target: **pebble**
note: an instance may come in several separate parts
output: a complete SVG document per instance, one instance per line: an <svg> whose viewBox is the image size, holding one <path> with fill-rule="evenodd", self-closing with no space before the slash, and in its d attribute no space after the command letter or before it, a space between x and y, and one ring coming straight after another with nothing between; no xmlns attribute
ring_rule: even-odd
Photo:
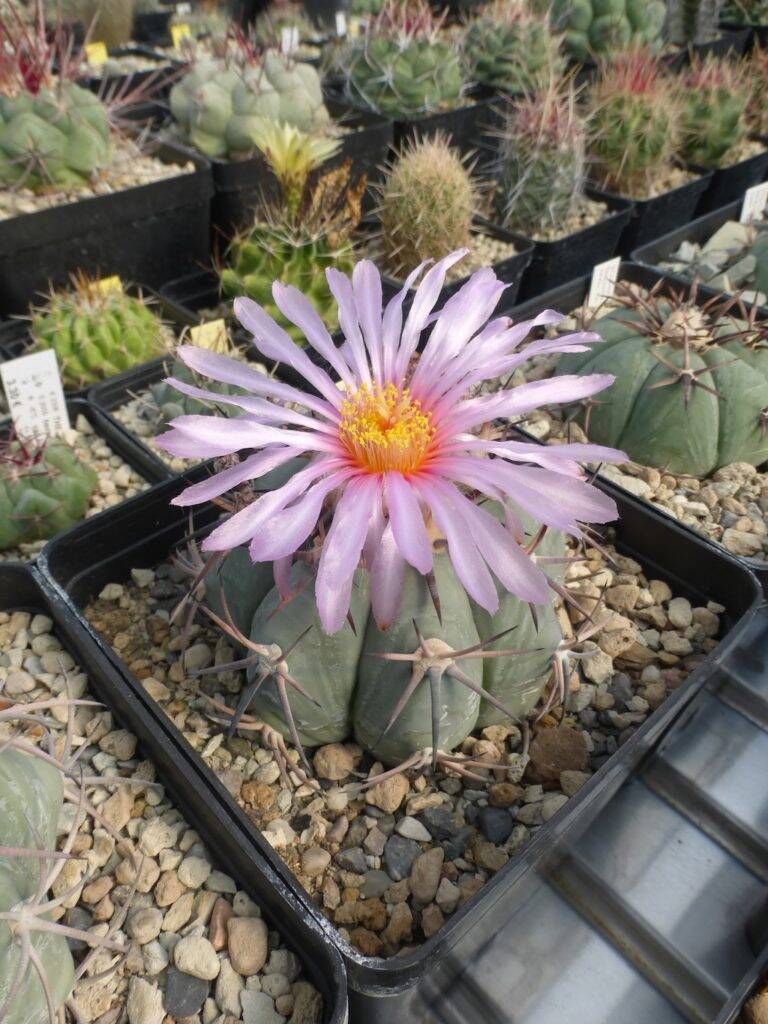
<svg viewBox="0 0 768 1024"><path fill-rule="evenodd" d="M129 982L126 1009L129 1024L162 1024L165 1016L162 993L156 985L150 983L144 979L133 976Z"/></svg>
<svg viewBox="0 0 768 1024"><path fill-rule="evenodd" d="M335 743L318 748L313 759L314 768L319 778L334 781L340 781L346 778L354 769L354 759L350 751L341 744Z"/></svg>
<svg viewBox="0 0 768 1024"><path fill-rule="evenodd" d="M394 881L398 881L409 876L414 861L421 851L417 843L413 840L397 835L393 835L388 840L385 849L384 856L387 872Z"/></svg>
<svg viewBox="0 0 768 1024"><path fill-rule="evenodd" d="M460 897L460 891L458 887L447 878L443 877L440 881L435 897L435 901L442 911L447 914L453 913L458 905Z"/></svg>
<svg viewBox="0 0 768 1024"><path fill-rule="evenodd" d="M414 899L423 904L429 903L435 898L439 884L444 857L444 851L440 848L433 848L415 858L411 868L410 877L410 889Z"/></svg>
<svg viewBox="0 0 768 1024"><path fill-rule="evenodd" d="M196 856L187 856L180 862L177 872L179 882L183 885L190 889L197 889L201 887L207 879L211 872L212 868L210 863L207 859Z"/></svg>
<svg viewBox="0 0 768 1024"><path fill-rule="evenodd" d="M192 1016L200 1009L208 995L210 987L207 980L185 973L171 966L167 973L164 997L164 1006L167 1013L174 1018L186 1018Z"/></svg>
<svg viewBox="0 0 768 1024"><path fill-rule="evenodd" d="M178 970L191 975L196 978L211 980L216 978L220 969L220 963L215 950L209 940L203 937L191 935L180 939L174 949L174 962Z"/></svg>
<svg viewBox="0 0 768 1024"><path fill-rule="evenodd" d="M485 837L491 842L498 844L504 843L509 836L513 826L513 818L509 811L501 808L487 807L480 810L478 817L478 824Z"/></svg>
<svg viewBox="0 0 768 1024"><path fill-rule="evenodd" d="M245 981L227 959L222 959L220 972L216 980L215 991L215 997L218 1008L223 1012L228 1013L235 1017L239 1017L241 1008L241 995L245 987Z"/></svg>
<svg viewBox="0 0 768 1024"><path fill-rule="evenodd" d="M317 846L313 846L302 852L301 859L301 868L303 873L310 878L315 878L322 875L325 871L330 863L331 857L329 853L321 847Z"/></svg>
<svg viewBox="0 0 768 1024"><path fill-rule="evenodd" d="M284 1024L285 1018L276 1011L273 999L265 993L258 991L244 991L241 996L242 1018L244 1024Z"/></svg>
<svg viewBox="0 0 768 1024"><path fill-rule="evenodd" d="M366 803L379 808L387 814L394 814L406 798L410 790L410 783L404 775L396 775L371 787L366 794Z"/></svg>
<svg viewBox="0 0 768 1024"><path fill-rule="evenodd" d="M259 918L233 917L227 922L228 940L228 951L233 968L239 974L246 977L257 974L267 961L269 933L266 924Z"/></svg>
<svg viewBox="0 0 768 1024"><path fill-rule="evenodd" d="M566 770L585 771L588 766L587 745L582 732L569 728L550 728L541 730L530 744L530 763L528 767L528 777L534 782L547 782L558 781L561 773Z"/></svg>
<svg viewBox="0 0 768 1024"><path fill-rule="evenodd" d="M395 831L401 836L419 842L428 842L431 838L431 834L423 824L414 817L406 816L395 824Z"/></svg>
<svg viewBox="0 0 768 1024"><path fill-rule="evenodd" d="M129 935L142 946L157 938L160 933L163 921L163 913L155 907L148 907L133 914L128 918L127 929Z"/></svg>
<svg viewBox="0 0 768 1024"><path fill-rule="evenodd" d="M352 847L338 852L335 856L335 862L343 869L359 874L364 873L368 866L365 853L360 847Z"/></svg>

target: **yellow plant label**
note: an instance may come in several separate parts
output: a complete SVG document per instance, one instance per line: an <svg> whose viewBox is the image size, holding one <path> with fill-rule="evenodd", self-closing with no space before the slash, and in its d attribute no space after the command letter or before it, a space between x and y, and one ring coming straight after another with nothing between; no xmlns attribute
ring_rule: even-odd
<svg viewBox="0 0 768 1024"><path fill-rule="evenodd" d="M98 281L98 288L101 292L106 293L113 291L123 293L123 285L119 275L114 275L109 277L103 278Z"/></svg>
<svg viewBox="0 0 768 1024"><path fill-rule="evenodd" d="M106 46L103 42L94 42L86 45L85 49L88 63L95 66L104 64L108 59L108 52Z"/></svg>
<svg viewBox="0 0 768 1024"><path fill-rule="evenodd" d="M193 344L217 352L226 352L229 348L229 343L226 325L223 319L219 318L190 328L190 338Z"/></svg>
<svg viewBox="0 0 768 1024"><path fill-rule="evenodd" d="M189 25L185 23L171 25L171 34L174 48L178 49L180 46L183 40L192 38L192 34Z"/></svg>

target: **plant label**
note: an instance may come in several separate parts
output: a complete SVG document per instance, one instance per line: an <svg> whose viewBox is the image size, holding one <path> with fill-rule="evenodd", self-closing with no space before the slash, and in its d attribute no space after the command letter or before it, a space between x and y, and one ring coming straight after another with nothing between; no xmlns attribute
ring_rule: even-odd
<svg viewBox="0 0 768 1024"><path fill-rule="evenodd" d="M175 8L176 12L179 16L189 16L192 12L192 5L188 2L183 3L178 3Z"/></svg>
<svg viewBox="0 0 768 1024"><path fill-rule="evenodd" d="M288 55L294 52L299 47L299 31L298 26L288 26L281 29L281 49L284 54Z"/></svg>
<svg viewBox="0 0 768 1024"><path fill-rule="evenodd" d="M60 435L70 427L66 403L55 351L51 349L23 356L0 364L0 375L16 433L23 439L41 439Z"/></svg>
<svg viewBox="0 0 768 1024"><path fill-rule="evenodd" d="M335 15L336 36L342 37L346 36L348 30L347 23L346 12L342 11L337 11Z"/></svg>
<svg viewBox="0 0 768 1024"><path fill-rule="evenodd" d="M108 52L106 46L103 42L94 42L86 45L85 47L88 64L94 66L100 66L106 63L108 59Z"/></svg>
<svg viewBox="0 0 768 1024"><path fill-rule="evenodd" d="M175 49L179 49L183 41L192 37L191 31L189 25L185 23L180 23L171 26L171 33L173 45Z"/></svg>
<svg viewBox="0 0 768 1024"><path fill-rule="evenodd" d="M111 291L122 293L123 289L122 281L118 275L113 275L99 280L97 284L98 289L103 293L107 293Z"/></svg>
<svg viewBox="0 0 768 1024"><path fill-rule="evenodd" d="M740 217L740 223L747 224L753 220L761 217L768 202L768 182L764 182L754 186L746 191L742 205Z"/></svg>
<svg viewBox="0 0 768 1024"><path fill-rule="evenodd" d="M599 306L605 301L613 296L621 262L621 257L617 257L596 265L593 270L587 305L591 308Z"/></svg>
<svg viewBox="0 0 768 1024"><path fill-rule="evenodd" d="M225 321L220 318L190 328L190 340L197 346L221 353L226 353L229 349L229 341Z"/></svg>

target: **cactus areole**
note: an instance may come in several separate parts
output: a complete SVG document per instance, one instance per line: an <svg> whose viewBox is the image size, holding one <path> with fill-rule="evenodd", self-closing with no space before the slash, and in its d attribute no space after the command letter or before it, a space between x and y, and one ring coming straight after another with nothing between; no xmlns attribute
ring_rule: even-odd
<svg viewBox="0 0 768 1024"><path fill-rule="evenodd" d="M436 312L447 271L467 253L466 248L411 272L402 290L382 308L382 283L376 265L363 259L349 277L334 268L326 272L346 341L337 348L309 301L298 289L275 282L273 302L329 367L323 370L253 300L236 299L235 312L264 358L289 365L308 382L307 391L280 382L244 364L191 346L178 351L187 366L219 383L234 383L249 394L228 399L242 416L180 416L158 443L178 457L221 457L225 467L210 478L186 488L173 502L187 508L234 490L233 512L204 540L207 612L247 650L248 680L230 724L235 728L249 707L273 730L309 746L354 736L363 747L390 765L429 751L434 762L443 759L479 724L524 716L533 708L547 679L550 656L561 641L552 599L566 534L581 538L583 522L606 523L617 517L615 503L586 480L579 461L623 461L623 452L579 443L551 448L509 439L496 424L545 404L577 401L597 393L614 381L611 375L569 376L510 387L499 385L535 353L585 352L598 337L586 332L523 344L535 326L559 322L561 315L547 310L534 320L514 325L507 317L489 319L505 287L490 269L480 270ZM293 462L299 467L279 487L265 491L265 475ZM206 391L177 382L180 392L205 398ZM415 289L407 317L402 306L411 288Z"/></svg>

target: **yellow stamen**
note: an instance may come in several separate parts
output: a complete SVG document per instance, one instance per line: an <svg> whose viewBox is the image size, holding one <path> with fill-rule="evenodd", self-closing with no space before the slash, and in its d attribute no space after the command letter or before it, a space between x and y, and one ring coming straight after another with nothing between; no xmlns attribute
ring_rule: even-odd
<svg viewBox="0 0 768 1024"><path fill-rule="evenodd" d="M364 468L373 473L392 471L406 473L416 471L425 460L435 433L430 413L423 411L420 402L411 398L408 389L400 389L391 383L383 387L379 385L365 386L348 396L341 407L340 438L352 457Z"/></svg>

